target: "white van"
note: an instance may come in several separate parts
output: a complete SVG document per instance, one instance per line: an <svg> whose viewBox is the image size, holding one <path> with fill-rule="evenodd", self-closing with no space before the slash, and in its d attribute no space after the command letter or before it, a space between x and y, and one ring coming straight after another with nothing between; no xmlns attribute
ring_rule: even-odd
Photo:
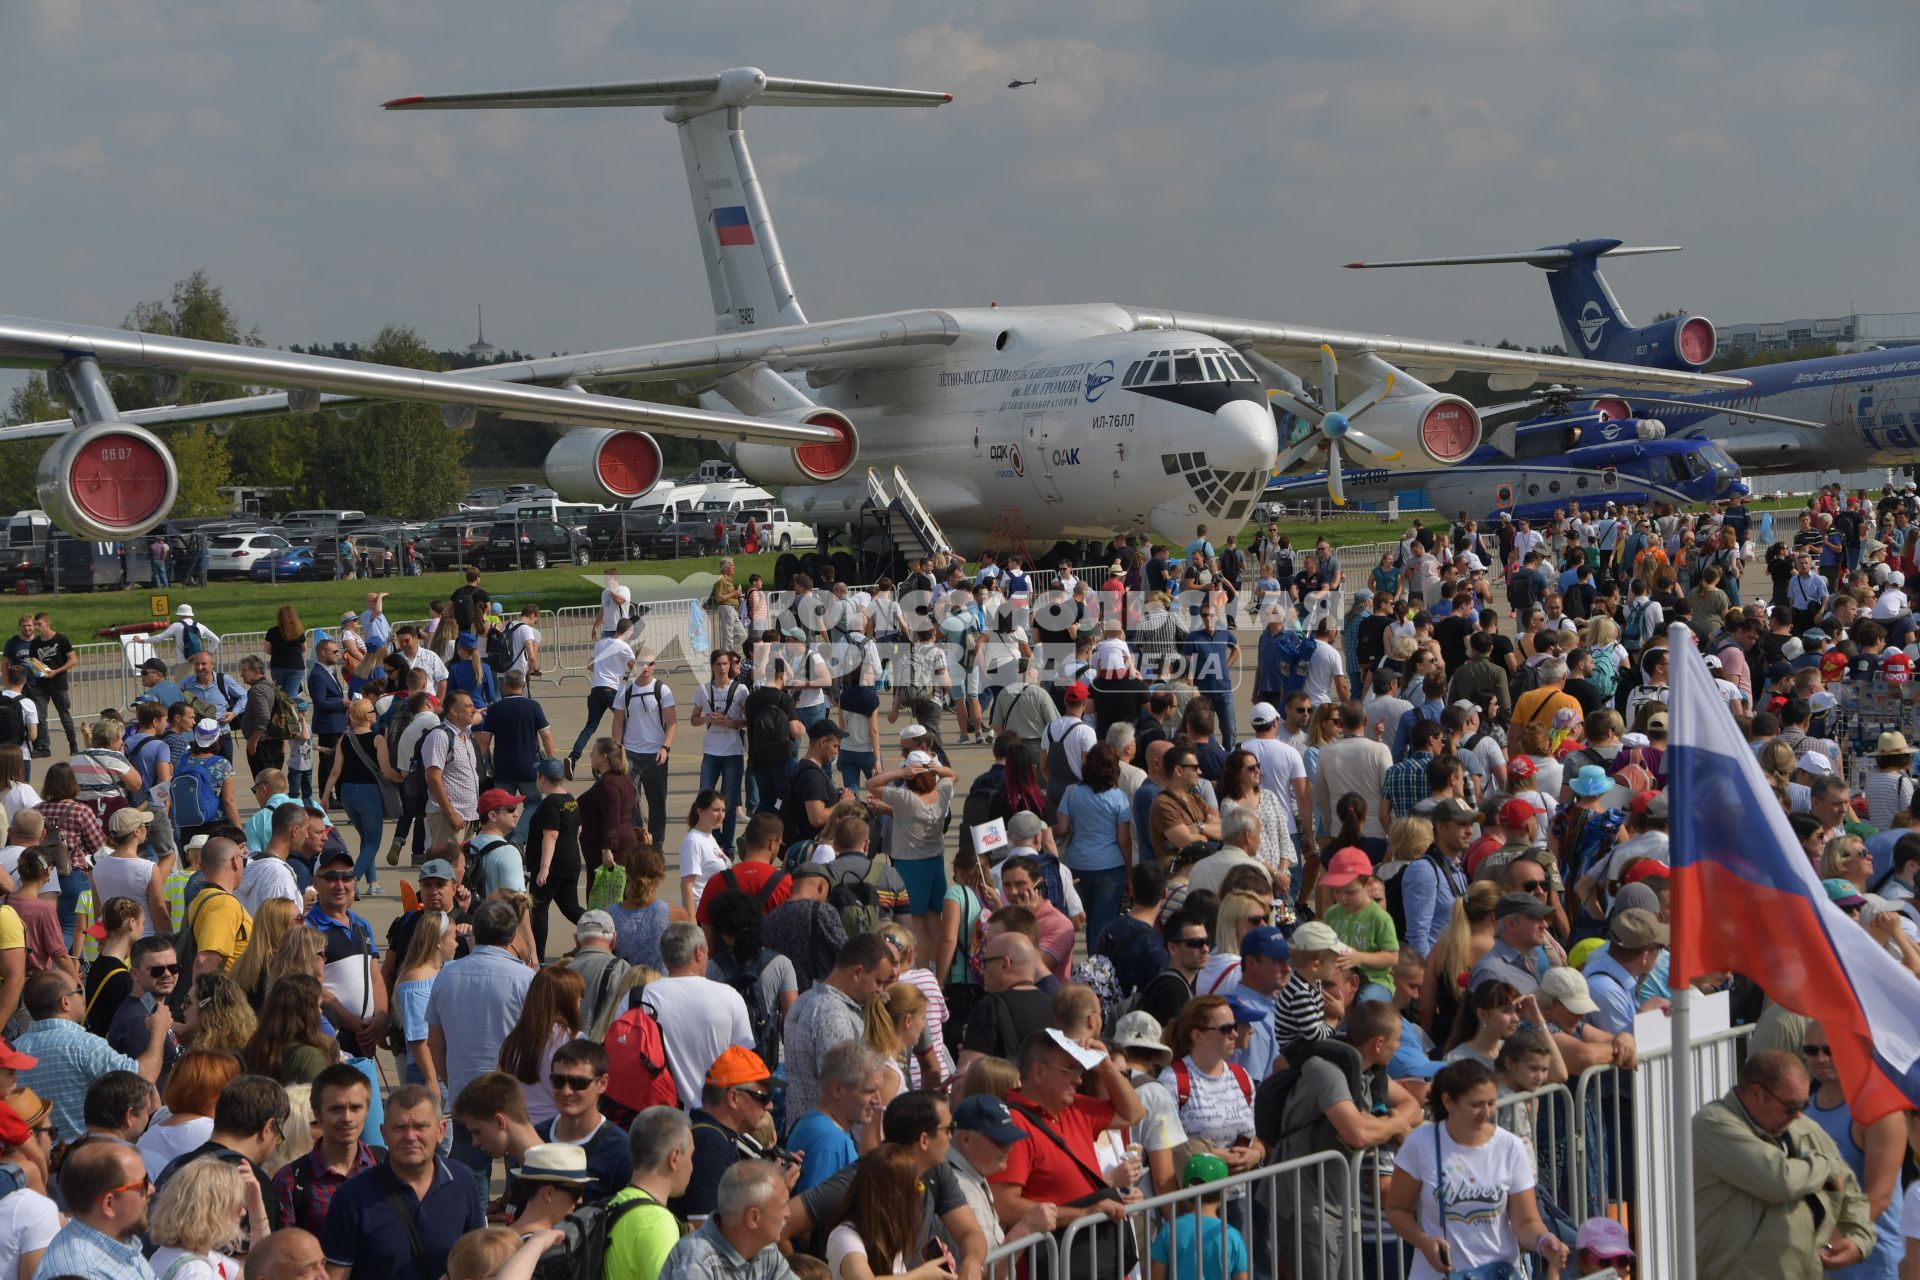
<svg viewBox="0 0 1920 1280"><path fill-rule="evenodd" d="M776 501L772 494L764 489L743 481L733 481L705 486L695 508L701 515L731 516L749 506L771 505Z"/></svg>
<svg viewBox="0 0 1920 1280"><path fill-rule="evenodd" d="M550 519L565 525L583 525L588 517L609 509L595 504L567 502L557 498L515 500L495 508L493 514L496 521L506 522Z"/></svg>
<svg viewBox="0 0 1920 1280"><path fill-rule="evenodd" d="M733 464L724 459L708 459L701 462L696 471L688 477L685 483L692 485L706 485L740 479L740 474Z"/></svg>
<svg viewBox="0 0 1920 1280"><path fill-rule="evenodd" d="M697 485L663 484L628 505L630 510L665 517L669 520L679 520L691 512L705 491L705 487Z"/></svg>
<svg viewBox="0 0 1920 1280"><path fill-rule="evenodd" d="M366 523L368 517L364 511L348 509L293 510L280 519L280 524L285 527L320 528L336 529L353 527Z"/></svg>
<svg viewBox="0 0 1920 1280"><path fill-rule="evenodd" d="M36 509L18 511L8 520L6 530L6 547L19 548L38 546L49 541L53 528L51 521L44 511Z"/></svg>

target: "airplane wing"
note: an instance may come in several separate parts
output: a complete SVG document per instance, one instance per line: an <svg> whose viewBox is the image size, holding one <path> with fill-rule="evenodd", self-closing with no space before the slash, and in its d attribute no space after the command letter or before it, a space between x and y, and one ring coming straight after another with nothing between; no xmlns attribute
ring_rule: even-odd
<svg viewBox="0 0 1920 1280"><path fill-rule="evenodd" d="M1136 329L1174 329L1207 334L1229 343L1250 343L1257 351L1278 359L1317 357L1320 346L1329 346L1339 355L1371 353L1427 382L1440 382L1462 369L1493 374L1499 388L1517 390L1547 378L1590 388L1629 388L1683 393L1739 389L1749 385L1744 379L1660 369L1458 343L1436 342L1349 331L1276 325L1265 322L1140 308L1122 308L1133 316Z"/></svg>
<svg viewBox="0 0 1920 1280"><path fill-rule="evenodd" d="M439 375L420 374L439 385L454 384L461 393L401 396L380 388L335 386L308 379L297 387L332 392L298 409L349 407L369 400L410 399L478 406L517 420L620 425L581 411L578 405L619 406L625 424L640 423L663 434L798 445L816 439L823 429L743 416L543 387L715 377L762 361L778 369L831 371L881 367L927 359L926 348L950 345L959 335L959 324L945 311L919 310L771 328L467 369ZM278 392L201 403L122 412L125 421L151 426L285 414L293 410L288 393ZM382 368L358 362L244 348L219 348L278 362L317 363L332 369L366 371ZM0 429L0 440L60 434L72 428L71 420L59 419ZM226 376L210 369L174 367L155 360L136 365L101 355L102 363L187 373L208 379ZM0 317L0 363L57 364L63 355L20 361L11 359L9 322ZM289 379L251 370L233 380L259 384L294 386ZM116 330L88 330L123 340L142 339L146 346L180 341ZM48 332L78 332L62 327L39 325Z"/></svg>

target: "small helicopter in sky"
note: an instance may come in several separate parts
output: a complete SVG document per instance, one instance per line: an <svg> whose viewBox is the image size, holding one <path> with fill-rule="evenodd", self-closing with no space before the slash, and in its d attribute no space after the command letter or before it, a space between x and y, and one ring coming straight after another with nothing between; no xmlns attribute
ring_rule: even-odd
<svg viewBox="0 0 1920 1280"><path fill-rule="evenodd" d="M1024 86L1037 84L1037 78L1024 80L1016 79L1009 81L1006 87L1009 89L1016 89Z"/></svg>

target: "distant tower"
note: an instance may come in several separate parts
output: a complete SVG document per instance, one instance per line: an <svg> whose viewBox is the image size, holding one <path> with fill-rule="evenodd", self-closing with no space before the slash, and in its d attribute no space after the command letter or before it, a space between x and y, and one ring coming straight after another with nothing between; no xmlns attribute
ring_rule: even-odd
<svg viewBox="0 0 1920 1280"><path fill-rule="evenodd" d="M468 356L477 363L491 363L499 353L497 348L487 342L484 336L484 321L482 309L478 304L476 308L477 324L477 339L468 349Z"/></svg>

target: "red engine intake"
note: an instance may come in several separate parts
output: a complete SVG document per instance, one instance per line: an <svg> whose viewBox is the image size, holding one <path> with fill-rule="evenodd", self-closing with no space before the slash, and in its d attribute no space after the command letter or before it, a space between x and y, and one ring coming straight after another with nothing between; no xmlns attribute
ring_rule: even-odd
<svg viewBox="0 0 1920 1280"><path fill-rule="evenodd" d="M1470 455L1481 441L1481 426L1477 412L1468 402L1451 397L1442 397L1421 415L1419 437L1422 448L1437 462L1448 465L1462 461Z"/></svg>
<svg viewBox="0 0 1920 1280"><path fill-rule="evenodd" d="M90 541L121 541L149 532L166 517L177 494L178 476L172 456L161 441L145 429L122 421L104 421L79 429L59 441L43 455L35 480L40 504L57 527Z"/></svg>
<svg viewBox="0 0 1920 1280"><path fill-rule="evenodd" d="M829 429L835 434L835 440L789 447L769 444L743 443L730 446L733 461L745 477L762 486L827 483L845 476L858 458L858 435L851 421L838 410L816 406L764 416Z"/></svg>
<svg viewBox="0 0 1920 1280"><path fill-rule="evenodd" d="M550 451L542 467L549 485L568 501L608 504L626 503L645 496L659 481L664 467L658 442L645 433L592 428L575 428L560 438Z"/></svg>
<svg viewBox="0 0 1920 1280"><path fill-rule="evenodd" d="M1717 336L1713 325L1705 317L1695 316L1685 320L1675 335L1675 350L1684 361L1696 367L1703 367L1713 359L1717 349Z"/></svg>
<svg viewBox="0 0 1920 1280"><path fill-rule="evenodd" d="M1632 414L1631 406L1624 400L1614 397L1607 397L1592 401L1592 409L1598 413L1603 421L1630 418Z"/></svg>

